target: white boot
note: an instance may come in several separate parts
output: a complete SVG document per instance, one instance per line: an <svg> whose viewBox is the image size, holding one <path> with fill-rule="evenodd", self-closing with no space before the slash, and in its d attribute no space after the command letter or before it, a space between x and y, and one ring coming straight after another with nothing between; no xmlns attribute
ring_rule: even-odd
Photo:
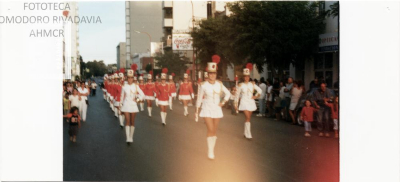
<svg viewBox="0 0 400 182"><path fill-rule="evenodd" d="M251 128L250 130L251 126L250 122L245 122L245 135L247 139L251 139L252 137L251 132Z"/></svg>
<svg viewBox="0 0 400 182"><path fill-rule="evenodd" d="M164 112L164 125L166 125L166 120L167 112Z"/></svg>
<svg viewBox="0 0 400 182"><path fill-rule="evenodd" d="M213 136L213 151L214 151L216 143L217 137L215 136Z"/></svg>
<svg viewBox="0 0 400 182"><path fill-rule="evenodd" d="M172 109L172 97L169 97L169 105L171 111Z"/></svg>
<svg viewBox="0 0 400 182"><path fill-rule="evenodd" d="M151 117L151 113L152 107L147 107L148 109L149 117Z"/></svg>
<svg viewBox="0 0 400 182"><path fill-rule="evenodd" d="M160 112L161 117L162 121L162 124L165 125L165 117L164 112Z"/></svg>
<svg viewBox="0 0 400 182"><path fill-rule="evenodd" d="M214 159L214 137L207 137L208 151L208 158L210 159Z"/></svg>
<svg viewBox="0 0 400 182"><path fill-rule="evenodd" d="M130 126L130 132L129 136L130 142L133 142L133 138L135 127L134 126Z"/></svg>
<svg viewBox="0 0 400 182"><path fill-rule="evenodd" d="M124 115L119 115L119 119L121 128L123 128L124 124Z"/></svg>
<svg viewBox="0 0 400 182"><path fill-rule="evenodd" d="M141 111L144 111L144 103L140 103Z"/></svg>
<svg viewBox="0 0 400 182"><path fill-rule="evenodd" d="M188 106L184 106L184 116L187 116L188 114Z"/></svg>
<svg viewBox="0 0 400 182"><path fill-rule="evenodd" d="M118 108L114 107L114 111L115 117L119 118L118 117Z"/></svg>
<svg viewBox="0 0 400 182"><path fill-rule="evenodd" d="M125 126L126 134L126 138L127 138L126 142L131 142L129 136L130 138L130 126Z"/></svg>

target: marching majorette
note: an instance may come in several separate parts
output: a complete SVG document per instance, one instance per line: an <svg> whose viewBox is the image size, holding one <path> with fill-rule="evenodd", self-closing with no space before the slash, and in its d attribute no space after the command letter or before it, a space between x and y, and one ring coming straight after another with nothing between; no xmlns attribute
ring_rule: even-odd
<svg viewBox="0 0 400 182"><path fill-rule="evenodd" d="M126 84L128 83L125 83L125 75L124 77L125 70L126 69L122 68L121 67L119 75L120 81L119 83L121 87L121 89L120 94L122 91L122 87ZM122 127L123 129L125 117L126 116L122 113L121 108L121 107L119 107L118 117L119 119L121 129ZM118 103L119 105L121 101L122 103L121 96L119 96L119 97L119 103Z"/></svg>
<svg viewBox="0 0 400 182"><path fill-rule="evenodd" d="M161 111L160 116L161 114L162 123L165 127L166 124L166 118L167 112L166 112L170 96L171 96L171 91L170 87L168 83L166 83L168 69L167 68L163 68L162 70L161 77L161 81L156 88L156 105L158 105L159 106Z"/></svg>
<svg viewBox="0 0 400 182"><path fill-rule="evenodd" d="M110 101L110 91L109 87L110 89L111 79L111 75L108 75L107 79L108 77L108 79L106 87L106 91L107 93L106 94L108 104Z"/></svg>
<svg viewBox="0 0 400 182"><path fill-rule="evenodd" d="M133 83L137 84L137 80L138 82L137 77L138 76L134 76L134 82Z"/></svg>
<svg viewBox="0 0 400 182"><path fill-rule="evenodd" d="M148 76L148 81L145 85L145 89L144 94L145 92L145 98L147 102L147 105L149 117L151 117L152 105L152 101L156 99L155 98L154 96L156 91L156 87L154 83L152 81L152 76L153 72L151 70L147 76Z"/></svg>
<svg viewBox="0 0 400 182"><path fill-rule="evenodd" d="M120 107L122 112L124 113L126 121L125 125L126 135L126 141L129 146L133 141L133 137L135 128L134 125L135 117L137 112L139 112L137 104L138 101L142 100L145 96L143 92L139 87L138 85L133 83L134 71L135 69L130 69L132 70L128 70L127 75L128 79L126 84L122 87L121 98ZM131 68L137 68L136 64L134 64L135 66L131 66Z"/></svg>
<svg viewBox="0 0 400 182"><path fill-rule="evenodd" d="M138 84L140 89L143 91L145 90L145 86L144 82L143 75L140 75L139 78L139 84ZM142 100L138 103L140 103L140 110L143 111L144 111L144 101Z"/></svg>
<svg viewBox="0 0 400 182"><path fill-rule="evenodd" d="M106 73L103 78L103 86L102 90L103 92L103 96L104 100L107 100L107 92L106 88L108 76Z"/></svg>
<svg viewBox="0 0 400 182"><path fill-rule="evenodd" d="M181 83L179 93L179 100L183 100L182 101L184 105L184 115L187 116L188 116L188 102L192 100L192 97L194 100L194 95L193 88L191 82L188 81L188 76L190 72L188 69L184 75L184 81Z"/></svg>
<svg viewBox="0 0 400 182"><path fill-rule="evenodd" d="M114 116L117 117L118 117L114 103L115 103L116 93L115 95L116 91L116 86L118 82L118 78L115 77L119 77L117 76L119 75L114 73L112 77L113 80L111 86L111 99L112 111L114 112Z"/></svg>
<svg viewBox="0 0 400 182"><path fill-rule="evenodd" d="M122 87L121 83L119 79L120 79L119 72L114 74L114 83L115 81L114 88L114 112L116 117L119 118L120 114L121 116L119 108L121 92ZM124 125L121 125L121 129L123 126Z"/></svg>
<svg viewBox="0 0 400 182"><path fill-rule="evenodd" d="M258 98L261 94L262 91L260 87L257 86L254 82L250 82L250 72L254 66L250 63L248 63L245 69L243 69L244 82L240 83L238 86L234 103L235 103L235 109L244 112L246 118L245 123L244 130L244 134L245 138L250 139L252 138L251 131L250 119L253 111L257 110L256 104L254 99ZM240 98L240 103L239 108L237 107L239 100L239 96ZM254 91L258 92L257 93L254 97Z"/></svg>
<svg viewBox="0 0 400 182"><path fill-rule="evenodd" d="M173 80L173 78L175 75L173 72L170 76L169 74L169 86L171 90L171 96L169 98L169 104L170 110L174 110L172 108L172 98L176 98L176 88L175 84Z"/></svg>
<svg viewBox="0 0 400 182"><path fill-rule="evenodd" d="M111 79L109 85L108 91L110 95L109 97L109 101L110 107L113 111L113 90L114 80L114 76L112 75L111 74L110 79Z"/></svg>
<svg viewBox="0 0 400 182"><path fill-rule="evenodd" d="M154 85L155 83L156 88L160 82L159 78L159 74L157 74L155 80Z"/></svg>
<svg viewBox="0 0 400 182"><path fill-rule="evenodd" d="M217 65L219 62L219 56L215 55L213 57L213 62L208 62L207 66L209 73L209 77L208 81L204 81L199 85L200 87L197 99L196 106L196 116L198 115L204 119L207 129L208 159L215 159L214 153L214 149L216 142L217 137L216 134L218 126L220 120L223 116L222 107L228 100L230 96L229 90L225 87L221 81L216 80ZM225 94L224 98L221 101L222 94ZM200 107L201 105L201 111L199 114ZM204 103L203 100L203 95L204 97Z"/></svg>

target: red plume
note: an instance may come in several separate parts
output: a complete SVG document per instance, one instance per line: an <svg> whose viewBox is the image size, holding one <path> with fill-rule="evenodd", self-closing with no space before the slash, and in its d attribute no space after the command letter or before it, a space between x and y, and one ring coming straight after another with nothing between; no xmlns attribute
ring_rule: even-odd
<svg viewBox="0 0 400 182"><path fill-rule="evenodd" d="M121 68L120 71L121 73L125 73L125 69L123 68Z"/></svg>
<svg viewBox="0 0 400 182"><path fill-rule="evenodd" d="M153 70L149 71L149 74L153 75L153 71L151 71Z"/></svg>
<svg viewBox="0 0 400 182"><path fill-rule="evenodd" d="M119 70L117 70L116 73L119 74Z"/></svg>
<svg viewBox="0 0 400 182"><path fill-rule="evenodd" d="M138 66L136 65L138 64L132 64L131 67L132 70L136 71Z"/></svg>
<svg viewBox="0 0 400 182"><path fill-rule="evenodd" d="M251 72L253 68L253 67L252 63L247 63L246 65L246 69L247 67Z"/></svg>
<svg viewBox="0 0 400 182"><path fill-rule="evenodd" d="M168 73L168 69L167 68L163 68L162 71L162 73Z"/></svg>
<svg viewBox="0 0 400 182"><path fill-rule="evenodd" d="M190 74L190 70L189 69L185 71L187 72L185 73Z"/></svg>
<svg viewBox="0 0 400 182"><path fill-rule="evenodd" d="M212 62L217 63L217 65L220 61L220 57L217 55L213 55L212 58Z"/></svg>
<svg viewBox="0 0 400 182"><path fill-rule="evenodd" d="M173 73L170 75L175 76L175 74Z"/></svg>

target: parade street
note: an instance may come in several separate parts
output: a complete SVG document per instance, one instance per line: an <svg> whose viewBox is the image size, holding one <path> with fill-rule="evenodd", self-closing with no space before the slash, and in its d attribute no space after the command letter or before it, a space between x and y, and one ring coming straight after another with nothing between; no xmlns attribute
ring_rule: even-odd
<svg viewBox="0 0 400 182"><path fill-rule="evenodd" d="M129 147L126 142L125 130L120 128L118 120L103 97L101 89L97 87L97 96L89 96L87 119L79 130L76 143L69 142L68 125L64 120L63 144L64 148L64 167L63 172L64 180L73 181L228 181L314 181L318 182L339 181L339 139L332 138L318 137L318 132L315 127L311 133L312 137L308 138L304 137L304 127L290 125L290 123L263 117L256 117L254 112L251 119L252 141L245 139L243 135L245 117L241 112L237 116L231 115L229 109L223 109L224 115L220 122L217 134L218 139L215 149L215 160L207 159L206 127L201 118L196 123L194 117L195 107L190 105L188 118L183 115L183 105L179 104L178 100L174 101L173 110L167 109L166 126L161 125L160 109L153 104L152 118L148 117L147 109L136 114L134 141Z"/></svg>

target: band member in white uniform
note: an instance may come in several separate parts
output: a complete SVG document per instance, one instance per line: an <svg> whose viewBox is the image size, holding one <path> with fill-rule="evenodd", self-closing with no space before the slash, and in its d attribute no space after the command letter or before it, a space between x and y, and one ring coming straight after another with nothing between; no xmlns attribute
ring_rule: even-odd
<svg viewBox="0 0 400 182"><path fill-rule="evenodd" d="M85 83L83 80L80 85L82 86L77 89L78 91L80 96L81 96L80 106L79 109L81 118L82 116L82 121L84 122L86 121L87 107L87 102L86 104L87 97L89 94L89 92L85 85Z"/></svg>
<svg viewBox="0 0 400 182"><path fill-rule="evenodd" d="M250 139L248 140L252 139L251 130L250 119L253 111L257 110L256 104L254 99L258 98L261 94L262 91L260 87L257 86L254 82L250 82L250 72L253 67L251 63L248 63L243 71L244 78L244 82L239 84L237 90L236 94L235 101L234 100L236 110L243 111L245 115L246 118L244 128L244 134L245 138ZM237 108L237 107L240 95L241 97L239 108ZM254 95L254 91L258 92L257 93L254 97L253 95Z"/></svg>
<svg viewBox="0 0 400 182"><path fill-rule="evenodd" d="M217 137L216 134L218 126L220 120L223 116L222 108L221 107L229 100L230 94L229 90L223 85L221 81L216 80L217 62L209 62L208 65L209 76L209 80L201 83L197 99L196 106L196 115L198 115L204 119L207 129L208 159L214 159L214 149L216 142ZM225 95L221 101L221 97L224 92ZM202 105L200 114L198 113L201 105ZM202 102L204 95L204 103Z"/></svg>
<svg viewBox="0 0 400 182"><path fill-rule="evenodd" d="M127 140L126 141L129 146L133 141L133 136L135 128L134 125L136 113L140 111L139 110L137 104L138 100L143 100L144 96L144 94L137 84L134 84L133 81L134 71L132 70L128 70L127 74L128 80L128 84L126 84L122 87L120 107L122 112L124 113L126 121L125 125L126 135Z"/></svg>

